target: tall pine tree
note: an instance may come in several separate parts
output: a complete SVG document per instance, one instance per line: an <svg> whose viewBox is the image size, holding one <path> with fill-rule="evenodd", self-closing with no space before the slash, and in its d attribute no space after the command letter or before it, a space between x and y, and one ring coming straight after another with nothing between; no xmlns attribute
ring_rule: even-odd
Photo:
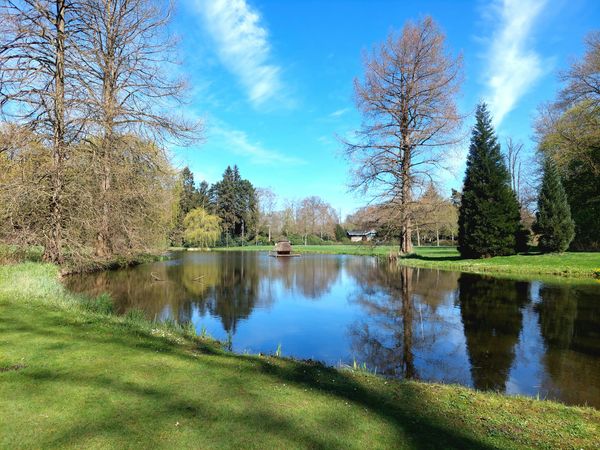
<svg viewBox="0 0 600 450"><path fill-rule="evenodd" d="M216 214L220 217L223 231L226 236L247 238L250 232L255 230L255 226L257 219L257 199L256 190L248 180L242 179L237 166L232 167L228 166L223 175L222 180L214 184L211 188L209 193Z"/></svg>
<svg viewBox="0 0 600 450"><path fill-rule="evenodd" d="M180 176L180 184L178 211L176 222L173 228L170 232L169 238L172 245L177 246L183 245L184 221L185 216L191 211L199 207L208 207L205 203L203 195L196 187L193 174L187 166L182 169ZM207 185L205 181L201 186Z"/></svg>
<svg viewBox="0 0 600 450"><path fill-rule="evenodd" d="M575 225L572 219L566 193L561 181L557 168L554 162L550 157L546 157L544 161L542 181L538 199L538 211L536 214L536 220L533 229L539 236L539 249L546 252L564 252L568 247L575 235L574 231Z"/></svg>
<svg viewBox="0 0 600 450"><path fill-rule="evenodd" d="M521 230L519 207L516 197L510 186L510 176L505 164L492 124L491 117L486 105L482 103L477 107L475 124L472 133L462 197L459 212L459 250L462 257L476 258L515 254L517 250L518 240Z"/></svg>

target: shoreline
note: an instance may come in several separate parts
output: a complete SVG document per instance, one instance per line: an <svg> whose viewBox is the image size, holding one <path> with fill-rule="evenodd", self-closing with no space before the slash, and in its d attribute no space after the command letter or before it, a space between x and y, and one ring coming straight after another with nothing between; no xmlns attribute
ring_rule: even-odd
<svg viewBox="0 0 600 450"><path fill-rule="evenodd" d="M502 275L549 276L565 279L594 279L600 278L600 252L567 252L563 254L551 254L531 253L497 257L486 259L460 259L455 247L415 247L413 254L407 256L395 258L396 263L410 267L458 271L488 275ZM397 247L393 246L326 245L321 246L294 246L294 251L306 254L336 254L379 257L388 258L391 252L397 251ZM243 251L259 252L272 250L272 246L246 246L242 247L227 247L211 248L214 252Z"/></svg>
<svg viewBox="0 0 600 450"><path fill-rule="evenodd" d="M75 433L82 428L96 430L79 444L127 446L160 442L167 446L187 447L208 440L218 446L235 446L244 442L260 447L297 447L296 429L321 438L321 447L409 447L434 446L439 448L540 447L590 447L600 439L600 411L591 407L569 406L553 401L479 391L464 386L395 380L357 370L330 367L319 363L275 356L245 355L226 351L215 340L197 335L192 326L150 322L138 314L114 315L104 302L69 293L58 280L58 267L47 264L28 263L0 267L0 307L4 321L0 325L8 351L0 357L0 397L14 408L0 408L0 420L5 426L0 446L52 446L56 435ZM104 433L97 427L104 417L114 418L113 404L127 421L122 434ZM259 408L261 433L243 423ZM341 424L330 426L334 417L344 417L343 431L338 431ZM293 426L282 435L280 419ZM32 416L44 418L31 430ZM280 418L272 426L263 414ZM94 398L110 399L99 403ZM235 429L234 436L225 431Z"/></svg>

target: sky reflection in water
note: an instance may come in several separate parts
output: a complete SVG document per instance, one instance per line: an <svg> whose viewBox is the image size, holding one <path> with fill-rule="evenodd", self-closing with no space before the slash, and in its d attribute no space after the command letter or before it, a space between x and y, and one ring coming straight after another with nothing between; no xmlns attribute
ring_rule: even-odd
<svg viewBox="0 0 600 450"><path fill-rule="evenodd" d="M234 352L273 353L280 343L283 355L320 360L331 365L365 363L369 369L392 376L462 384L482 389L557 399L570 404L586 404L600 407L600 283L517 281L465 273L396 267L369 257L334 255L305 255L299 258L277 259L262 253L206 253L184 252L175 255L174 259L124 270L70 277L66 283L71 289L96 295L102 292L110 292L120 313L135 308L143 310L149 318L192 321L198 332L204 327L212 337L230 342ZM154 281L151 273L165 281Z"/></svg>

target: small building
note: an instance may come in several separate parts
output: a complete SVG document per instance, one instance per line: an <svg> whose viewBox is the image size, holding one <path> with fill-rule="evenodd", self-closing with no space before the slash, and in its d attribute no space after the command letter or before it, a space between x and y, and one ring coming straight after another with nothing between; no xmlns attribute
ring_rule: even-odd
<svg viewBox="0 0 600 450"><path fill-rule="evenodd" d="M275 248L277 255L290 255L291 253L292 247L290 242L288 241L280 241L276 243Z"/></svg>
<svg viewBox="0 0 600 450"><path fill-rule="evenodd" d="M347 231L347 236L350 238L351 242L362 242L371 241L376 235L376 234L375 230L370 230L366 231Z"/></svg>

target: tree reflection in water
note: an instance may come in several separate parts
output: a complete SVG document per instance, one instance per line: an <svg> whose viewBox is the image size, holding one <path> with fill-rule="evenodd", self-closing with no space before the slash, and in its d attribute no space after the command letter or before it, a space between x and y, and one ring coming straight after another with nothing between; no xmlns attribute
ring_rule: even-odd
<svg viewBox="0 0 600 450"><path fill-rule="evenodd" d="M470 362L473 385L478 389L504 391L515 356L515 349L522 328L523 308L529 301L529 283L464 273L458 279L459 294L458 298Z"/></svg>
<svg viewBox="0 0 600 450"><path fill-rule="evenodd" d="M387 375L466 384L478 388L546 396L578 404L587 403L600 406L600 293L598 284L528 282L455 272L408 268L372 258L331 255L305 255L300 258L278 259L255 253L205 253L185 252L173 259L123 270L69 277L65 283L73 290L94 295L109 292L115 301L117 313L141 308L150 319L172 319L182 322L193 321L198 329L206 325L210 334L228 341L237 350L272 351L282 342L285 355L318 359L330 364L358 362Z"/></svg>
<svg viewBox="0 0 600 450"><path fill-rule="evenodd" d="M540 331L546 347L543 359L545 370L541 388L543 395L561 399L571 404L585 404L600 398L600 316L597 305L599 298L597 291L593 286L541 285L539 292L539 297L536 306L539 316Z"/></svg>
<svg viewBox="0 0 600 450"><path fill-rule="evenodd" d="M449 331L444 315L439 313L438 309L455 290L457 277L456 273L414 269L399 265L383 263L361 264L348 265L348 270L356 278L360 289L350 295L350 302L359 305L364 312L363 319L357 321L350 326L350 335L354 357L360 362L366 363L369 368L390 375L408 378L416 378L420 376L417 367L428 366L426 372L430 373L432 367L443 365L445 370L444 379L460 379L461 369L453 370L452 363L447 361L448 352L442 354L431 350L439 345ZM419 365L415 360L418 354Z"/></svg>

